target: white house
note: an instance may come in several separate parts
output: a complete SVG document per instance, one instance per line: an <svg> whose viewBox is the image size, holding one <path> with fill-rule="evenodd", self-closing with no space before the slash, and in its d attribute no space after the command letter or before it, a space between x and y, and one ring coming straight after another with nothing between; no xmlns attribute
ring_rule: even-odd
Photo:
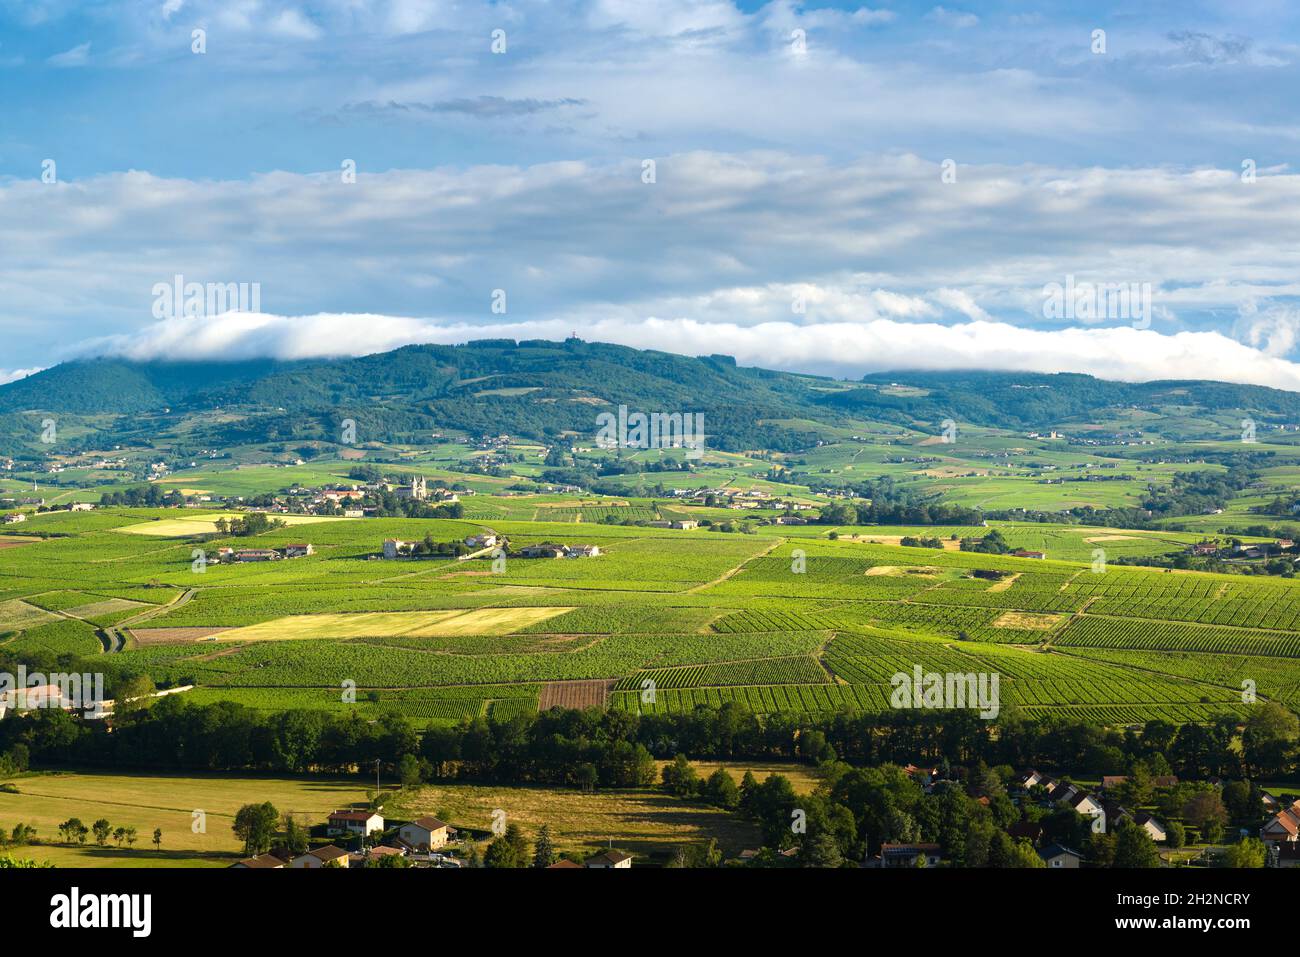
<svg viewBox="0 0 1300 957"><path fill-rule="evenodd" d="M1035 786L1041 785L1047 780L1046 776L1037 771L1032 769L1021 777L1019 781L1021 787L1027 790Z"/></svg>
<svg viewBox="0 0 1300 957"><path fill-rule="evenodd" d="M619 851L609 850L587 859L583 866L590 869L605 869L609 868L630 869L632 865L632 856Z"/></svg>
<svg viewBox="0 0 1300 957"><path fill-rule="evenodd" d="M380 814L370 811L352 811L340 810L329 814L327 832L332 835L345 834L356 834L366 837L373 833L382 832L384 827L384 819Z"/></svg>
<svg viewBox="0 0 1300 957"><path fill-rule="evenodd" d="M6 514L3 519L4 524L14 524L24 522L26 521L26 514L21 512L16 512L7 514Z"/></svg>
<svg viewBox="0 0 1300 957"><path fill-rule="evenodd" d="M1168 836L1166 827L1149 813L1139 812L1134 818L1134 822L1148 833L1154 842L1165 842Z"/></svg>
<svg viewBox="0 0 1300 957"><path fill-rule="evenodd" d="M464 541L467 546L474 548L487 548L495 546L498 541L497 535L489 533L485 533L480 535L474 535L466 537Z"/></svg>
<svg viewBox="0 0 1300 957"><path fill-rule="evenodd" d="M445 846L454 830L446 823L432 816L425 816L399 826L398 834L402 841L419 853L426 853Z"/></svg>
<svg viewBox="0 0 1300 957"><path fill-rule="evenodd" d="M1101 803L1087 793L1081 792L1070 798L1066 803L1078 813L1092 819L1091 830L1095 833L1106 833L1106 813Z"/></svg>

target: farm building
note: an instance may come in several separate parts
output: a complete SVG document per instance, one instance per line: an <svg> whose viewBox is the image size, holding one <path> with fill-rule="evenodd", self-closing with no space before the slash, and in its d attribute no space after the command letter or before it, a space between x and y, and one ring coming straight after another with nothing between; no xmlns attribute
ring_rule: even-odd
<svg viewBox="0 0 1300 957"><path fill-rule="evenodd" d="M14 513L6 514L3 519L3 524L16 524L26 521L26 517L25 513L18 512Z"/></svg>
<svg viewBox="0 0 1300 957"><path fill-rule="evenodd" d="M280 869L286 867L286 862L280 858L268 853L265 853L241 860L230 866L234 869Z"/></svg>
<svg viewBox="0 0 1300 957"><path fill-rule="evenodd" d="M383 548L383 555L385 559L396 559L404 555L408 555L412 546L415 543L392 539L384 541Z"/></svg>
<svg viewBox="0 0 1300 957"><path fill-rule="evenodd" d="M280 560L282 556L279 552L273 549L245 549L233 551L233 560L237 562L250 562L273 561Z"/></svg>
<svg viewBox="0 0 1300 957"><path fill-rule="evenodd" d="M600 553L599 547L595 545L575 545L566 547L564 550L565 557L571 558L592 557L597 557Z"/></svg>
<svg viewBox="0 0 1300 957"><path fill-rule="evenodd" d="M309 556L314 554L314 546L310 543L288 544L281 550L285 558L293 558Z"/></svg>
<svg viewBox="0 0 1300 957"><path fill-rule="evenodd" d="M472 548L486 548L491 547L497 544L498 538L495 533L484 533L484 534L468 536L464 539L464 544Z"/></svg>
<svg viewBox="0 0 1300 957"><path fill-rule="evenodd" d="M632 865L632 855L619 851L609 850L587 859L583 866L590 869L606 869L610 868L623 869L630 869Z"/></svg>
<svg viewBox="0 0 1300 957"><path fill-rule="evenodd" d="M519 550L518 557L527 558L543 558L558 559L564 557L566 551L563 545L544 543L524 547Z"/></svg>
<svg viewBox="0 0 1300 957"><path fill-rule="evenodd" d="M1018 549L1011 552L1011 555L1015 557L1037 559L1041 560L1047 558L1044 552L1032 550Z"/></svg>

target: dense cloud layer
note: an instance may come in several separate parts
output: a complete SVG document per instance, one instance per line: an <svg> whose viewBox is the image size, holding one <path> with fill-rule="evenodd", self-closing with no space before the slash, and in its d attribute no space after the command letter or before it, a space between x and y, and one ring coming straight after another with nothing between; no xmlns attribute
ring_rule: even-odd
<svg viewBox="0 0 1300 957"><path fill-rule="evenodd" d="M1300 292L1300 176L1275 172L1246 185L1232 172L959 167L957 183L943 183L941 166L908 156L872 157L845 164L783 154L692 153L658 160L653 184L643 182L641 164L560 162L521 168L491 167L360 174L350 185L340 173L265 175L246 181L190 181L129 172L58 185L11 181L0 187L0 244L11 252L0 263L0 319L13 342L22 342L24 330L66 343L99 338L161 318L157 289L178 277L200 284L244 284L260 298L242 309L285 315L369 313L437 317L465 328L464 339L482 335L504 315L509 322L551 322L562 331L607 320L626 332L653 318L743 328L774 322L803 326L986 320L1040 329L1132 325L1167 334L1220 331L1277 356L1289 353L1295 339L1289 301ZM1151 293L1151 315L1094 317L1044 310L1044 289L1075 282L1143 284ZM1025 337L1047 356L1060 353L1107 375L1113 364L1075 341L1127 341L1119 328L1105 337ZM1003 366L1016 348L988 347L982 335L966 364ZM812 355L799 348L805 366L834 362L837 352ZM894 365L912 365L926 358L891 350ZM828 340L824 329L796 337L803 343ZM958 345L968 338L940 330L932 335ZM1201 340L1180 337L1175 356ZM891 343L920 335L901 326Z"/></svg>
<svg viewBox="0 0 1300 957"><path fill-rule="evenodd" d="M287 317L262 314L229 314L216 319L184 318L162 320L139 332L83 345L87 353L138 359L243 359L269 356L288 359L371 354L414 343L454 344L477 338L561 339L575 331L583 338L690 355L731 354L743 365L856 377L868 372L910 368L937 369L990 368L1044 372L1084 372L1116 380L1205 379L1265 385L1300 391L1300 364L1267 355L1214 332L1165 334L1126 327L1030 331L1004 323L978 321L947 325L879 319L864 322L800 325L788 322L765 322L747 326L685 319L599 320L573 327L560 320L525 321L472 324L371 315L322 315Z"/></svg>

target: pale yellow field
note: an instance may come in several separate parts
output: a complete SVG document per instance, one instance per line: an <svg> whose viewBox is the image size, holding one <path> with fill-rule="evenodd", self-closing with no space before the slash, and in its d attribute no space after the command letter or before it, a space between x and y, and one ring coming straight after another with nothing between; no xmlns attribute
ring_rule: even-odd
<svg viewBox="0 0 1300 957"><path fill-rule="evenodd" d="M1016 612L1010 611L1003 614L993 622L994 627L1027 630L1049 630L1063 620L1066 616L1061 614Z"/></svg>
<svg viewBox="0 0 1300 957"><path fill-rule="evenodd" d="M0 603L0 628L8 629L27 628L59 620L59 616L17 599Z"/></svg>
<svg viewBox="0 0 1300 957"><path fill-rule="evenodd" d="M216 534L215 519L223 516L205 515L147 522L115 529L114 531L130 534L163 537L184 537L202 534ZM356 519L326 516L292 515L276 515L271 517L283 522L287 526L295 526L340 521L356 521Z"/></svg>
<svg viewBox="0 0 1300 957"><path fill-rule="evenodd" d="M20 821L36 827L38 840L46 843L9 849L14 856L72 867L108 867L227 866L242 856L242 845L231 830L235 813L244 804L271 801L281 813L290 812L303 824L318 824L333 810L366 800L366 781L325 778L275 778L209 773L198 776L136 774L60 773L15 778L18 794L0 792L0 822L8 830ZM92 836L84 846L59 845L58 824L75 816L88 826L101 817L115 826L135 826L138 838L134 847L96 846ZM194 832L194 811L203 811L204 832ZM155 827L163 831L161 847L156 850L151 840Z"/></svg>
<svg viewBox="0 0 1300 957"><path fill-rule="evenodd" d="M64 610L65 613L74 617L87 618L111 614L116 612L134 608L144 609L150 607L145 603L123 599L113 598Z"/></svg>
<svg viewBox="0 0 1300 957"><path fill-rule="evenodd" d="M400 637L439 637L473 635L504 635L571 610L571 607L486 608L467 611L459 610L302 615L281 618L251 626L224 630L216 639L221 642Z"/></svg>

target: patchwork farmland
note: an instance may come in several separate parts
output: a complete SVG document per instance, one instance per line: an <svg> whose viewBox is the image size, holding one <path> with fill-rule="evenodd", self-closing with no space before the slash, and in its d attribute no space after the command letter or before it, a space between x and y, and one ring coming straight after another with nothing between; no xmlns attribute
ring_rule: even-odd
<svg viewBox="0 0 1300 957"><path fill-rule="evenodd" d="M1056 542L1066 561L904 546L869 529L764 528L751 535L575 522L493 520L491 528L518 548L529 543L579 540L599 546L598 558L554 561L511 558L495 570L488 560L397 563L368 560L383 537L452 539L488 529L482 522L430 519L324 522L264 532L259 543L274 548L310 535L315 554L288 562L193 568L192 551L200 537L169 538L206 522L111 507L79 516L49 516L59 534L0 552L0 638L7 649L94 656L109 673L143 674L160 687L192 685L190 701L228 700L266 711L295 708L401 714L424 726L527 713L559 704L662 714L726 703L757 714L887 710L893 675L914 670L999 673L1004 702L1029 714L1053 713L1109 724L1202 721L1243 712L1242 681L1255 680L1259 696L1294 702L1300 682L1300 586L1293 581L1110 565L1100 572L1073 557L1119 532L1077 527L1003 526L1011 544ZM125 619L125 642L114 644L106 629ZM168 534L139 534L152 525Z"/></svg>

